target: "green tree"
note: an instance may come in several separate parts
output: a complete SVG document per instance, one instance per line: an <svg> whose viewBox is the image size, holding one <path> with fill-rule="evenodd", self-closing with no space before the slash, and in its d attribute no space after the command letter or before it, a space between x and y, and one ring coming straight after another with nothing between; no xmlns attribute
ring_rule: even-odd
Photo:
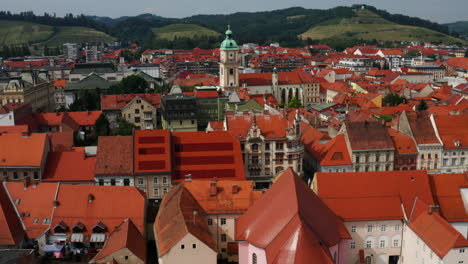
<svg viewBox="0 0 468 264"><path fill-rule="evenodd" d="M465 57L468 57L468 50L466 50L465 53Z"/></svg>
<svg viewBox="0 0 468 264"><path fill-rule="evenodd" d="M112 134L117 136L125 136L132 135L133 131L135 128L135 126L131 123L124 119L120 119L118 125L118 127L114 130Z"/></svg>
<svg viewBox="0 0 468 264"><path fill-rule="evenodd" d="M384 97L383 102L384 106L396 106L400 104L405 102L406 100L406 98L397 94L393 93L389 93Z"/></svg>
<svg viewBox="0 0 468 264"><path fill-rule="evenodd" d="M303 106L300 100L296 97L292 99L288 104L288 108L302 108Z"/></svg>
<svg viewBox="0 0 468 264"><path fill-rule="evenodd" d="M428 109L428 107L427 103L423 100L417 105L416 110L418 111L422 111Z"/></svg>
<svg viewBox="0 0 468 264"><path fill-rule="evenodd" d="M95 125L94 126L94 131L97 136L106 136L110 135L110 127L109 122L107 118L103 113L96 121Z"/></svg>
<svg viewBox="0 0 468 264"><path fill-rule="evenodd" d="M110 94L126 94L141 93L145 93L147 92L148 84L145 79L139 76L133 75L122 79L122 80L119 84L111 86L108 90L109 95Z"/></svg>
<svg viewBox="0 0 468 264"><path fill-rule="evenodd" d="M410 56L415 57L420 55L421 54L419 50L413 49L415 50L411 50L407 52L407 55Z"/></svg>

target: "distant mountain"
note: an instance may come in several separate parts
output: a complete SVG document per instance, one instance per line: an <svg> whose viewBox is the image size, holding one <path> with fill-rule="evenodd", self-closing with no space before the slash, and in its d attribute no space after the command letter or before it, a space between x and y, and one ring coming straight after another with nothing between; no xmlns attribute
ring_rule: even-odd
<svg viewBox="0 0 468 264"><path fill-rule="evenodd" d="M443 24L449 28L450 32L456 32L462 34L468 35L468 21L458 21L458 22Z"/></svg>

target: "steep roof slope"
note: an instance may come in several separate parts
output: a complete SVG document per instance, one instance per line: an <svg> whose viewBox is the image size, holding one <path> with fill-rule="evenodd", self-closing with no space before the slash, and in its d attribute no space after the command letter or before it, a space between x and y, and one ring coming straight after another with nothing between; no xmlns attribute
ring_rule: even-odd
<svg viewBox="0 0 468 264"><path fill-rule="evenodd" d="M158 251L158 256L162 256L169 252L170 249L187 234L191 234L216 252L216 243L214 239L211 235L204 217L206 213L189 191L185 188L184 184L179 184L178 186L172 189L169 193L165 195L160 207L154 226L156 240Z"/></svg>
<svg viewBox="0 0 468 264"><path fill-rule="evenodd" d="M25 232L18 216L5 188L3 184L0 184L0 245L17 245L23 240L25 236Z"/></svg>
<svg viewBox="0 0 468 264"><path fill-rule="evenodd" d="M265 249L268 263L310 263L314 260L318 263L333 263L327 247L335 246L342 239L350 238L349 234L341 221L313 192L295 173L292 169L288 169L258 201L243 215L236 220L236 239L246 241L258 247Z"/></svg>

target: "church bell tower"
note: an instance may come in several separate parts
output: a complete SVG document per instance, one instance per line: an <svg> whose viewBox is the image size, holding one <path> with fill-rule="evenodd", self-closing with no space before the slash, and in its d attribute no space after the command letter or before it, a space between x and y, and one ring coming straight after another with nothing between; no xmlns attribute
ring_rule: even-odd
<svg viewBox="0 0 468 264"><path fill-rule="evenodd" d="M220 70L219 74L220 86L222 90L227 91L237 91L239 88L239 66L240 62L239 53L239 48L236 42L232 37L233 34L228 25L228 29L225 33L226 37L222 43L220 49Z"/></svg>

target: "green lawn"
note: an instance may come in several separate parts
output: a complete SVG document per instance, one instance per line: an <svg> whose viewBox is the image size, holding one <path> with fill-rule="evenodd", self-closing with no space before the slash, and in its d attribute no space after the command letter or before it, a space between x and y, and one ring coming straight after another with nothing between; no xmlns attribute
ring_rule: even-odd
<svg viewBox="0 0 468 264"><path fill-rule="evenodd" d="M153 28L152 30L158 38L166 39L168 40L172 40L176 37L185 37L192 38L206 36L212 36L216 37L222 35L217 32L212 30L198 25L192 24L172 24L170 25L158 28Z"/></svg>

